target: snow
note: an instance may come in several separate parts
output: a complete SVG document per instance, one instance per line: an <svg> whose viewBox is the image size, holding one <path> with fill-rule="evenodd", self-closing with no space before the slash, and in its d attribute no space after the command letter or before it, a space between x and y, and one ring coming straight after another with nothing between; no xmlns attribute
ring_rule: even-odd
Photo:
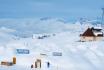
<svg viewBox="0 0 104 70"><path fill-rule="evenodd" d="M103 35L102 27L99 27L95 26L94 29L102 29L100 31L96 31L96 30L93 31L95 36L96 36L100 35L98 34Z"/></svg>
<svg viewBox="0 0 104 70"><path fill-rule="evenodd" d="M94 35L97 36L100 34L101 35L104 33L102 32L94 32Z"/></svg>
<svg viewBox="0 0 104 70"><path fill-rule="evenodd" d="M15 57L17 58L17 62L16 65L10 66L6 66L0 65L0 70L104 70L104 46L103 48L104 41L99 41L83 42L79 42L80 38L79 35L83 28L87 26L81 25L80 25L78 21L76 24L64 24L65 28L66 26L68 30L66 31L63 30L64 28L59 32L45 33L50 36L43 39L34 38L30 37L25 38L19 37L17 37L10 33L6 32L0 31L0 62L3 61L7 61L11 62L13 57ZM36 59L41 59L42 61L42 67L41 69L37 69L35 68L31 69L31 64L35 64ZM30 54L20 54L16 53L16 49L26 49L30 50ZM53 56L52 53L54 52L61 52L62 54L62 56ZM63 25L62 23L56 26L55 29L58 27L60 27L60 30ZM34 34L34 35L38 36L44 35L44 34L44 33L39 33L40 34ZM50 68L47 68L47 62L50 62ZM3 28L3 30L6 30L6 28ZM55 34L55 36L51 35L53 34ZM44 23L46 22L42 20ZM53 21L53 20L51 21L52 23ZM46 21L49 22L51 22L50 21ZM44 54L46 55L41 55ZM41 24L42 26L42 23ZM11 30L10 31L11 33Z"/></svg>
<svg viewBox="0 0 104 70"><path fill-rule="evenodd" d="M102 29L102 27L100 26L95 26L94 29Z"/></svg>

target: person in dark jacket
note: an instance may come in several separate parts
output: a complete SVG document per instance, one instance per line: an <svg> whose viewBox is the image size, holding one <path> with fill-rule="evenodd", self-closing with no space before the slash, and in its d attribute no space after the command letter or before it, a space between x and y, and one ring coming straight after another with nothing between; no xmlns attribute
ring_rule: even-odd
<svg viewBox="0 0 104 70"><path fill-rule="evenodd" d="M32 63L31 68L33 68L33 64Z"/></svg>
<svg viewBox="0 0 104 70"><path fill-rule="evenodd" d="M50 66L50 63L48 61L47 63L47 68L51 67Z"/></svg>

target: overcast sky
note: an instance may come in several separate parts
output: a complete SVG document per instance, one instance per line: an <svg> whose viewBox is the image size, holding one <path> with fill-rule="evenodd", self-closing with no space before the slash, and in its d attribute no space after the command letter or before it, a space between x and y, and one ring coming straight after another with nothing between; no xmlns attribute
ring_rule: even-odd
<svg viewBox="0 0 104 70"><path fill-rule="evenodd" d="M101 16L102 11L101 10L102 7L104 7L104 0L0 0L0 18L30 18L45 17L49 17L64 18L70 20L75 20L82 17L93 18L97 18L95 17Z"/></svg>

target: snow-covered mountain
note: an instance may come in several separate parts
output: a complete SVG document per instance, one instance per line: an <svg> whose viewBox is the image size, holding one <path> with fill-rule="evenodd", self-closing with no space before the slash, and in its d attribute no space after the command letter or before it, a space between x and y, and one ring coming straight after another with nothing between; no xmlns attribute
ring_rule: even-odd
<svg viewBox="0 0 104 70"><path fill-rule="evenodd" d="M45 18L33 19L0 19L0 28L10 29L14 31L15 32L11 32L13 35L23 37L29 37L33 35L33 34L46 33L57 33L71 31L76 31L78 30L79 32L86 29L86 28L91 27L102 24L100 22L100 20L92 20L82 19L75 22L74 23L68 22L64 19L60 18L55 18L47 17L43 17Z"/></svg>
<svg viewBox="0 0 104 70"><path fill-rule="evenodd" d="M82 24L91 23L89 24L95 25L99 25L103 24L104 26L103 20L102 22L102 18L92 19L92 20L84 18L80 18L79 22Z"/></svg>
<svg viewBox="0 0 104 70"><path fill-rule="evenodd" d="M21 19L23 20L19 19L15 20L17 19L1 19L0 22L0 26L1 28L4 27L8 29L11 29L15 31L16 32L12 32L16 35L22 36L23 35L30 36L35 33L55 33L65 31L71 30L69 29L73 30L72 26L75 24L69 23L68 22L66 23L63 19L53 18L41 18L39 19Z"/></svg>

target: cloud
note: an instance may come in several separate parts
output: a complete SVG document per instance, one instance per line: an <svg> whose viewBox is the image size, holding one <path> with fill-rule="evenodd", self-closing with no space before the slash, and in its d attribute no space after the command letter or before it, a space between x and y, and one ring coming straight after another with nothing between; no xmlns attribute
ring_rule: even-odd
<svg viewBox="0 0 104 70"><path fill-rule="evenodd" d="M4 27L1 27L0 30L0 32L10 33L15 32L15 30Z"/></svg>
<svg viewBox="0 0 104 70"><path fill-rule="evenodd" d="M53 18L46 18L48 19L42 18L44 19L40 18L42 19L4 19L0 20L0 26L2 31L9 32L13 32L14 34L21 35L31 35L35 33L53 33L60 32L64 31L73 30L72 25L73 25L75 24L66 23L63 19Z"/></svg>

